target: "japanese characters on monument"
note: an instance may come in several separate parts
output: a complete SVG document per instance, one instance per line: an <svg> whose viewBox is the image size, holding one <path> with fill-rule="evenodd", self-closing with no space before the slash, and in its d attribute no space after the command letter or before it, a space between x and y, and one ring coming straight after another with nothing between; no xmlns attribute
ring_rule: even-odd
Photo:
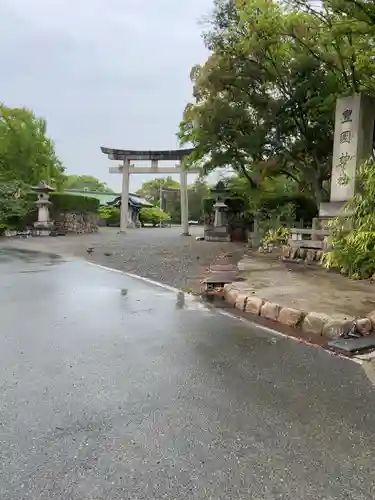
<svg viewBox="0 0 375 500"><path fill-rule="evenodd" d="M360 133L361 94L354 94L353 95L344 97L338 99L336 105L334 138L330 202L345 202L351 199L354 194L358 143L358 137Z"/></svg>
<svg viewBox="0 0 375 500"><path fill-rule="evenodd" d="M321 215L342 214L347 201L351 200L355 193L357 185L357 169L361 162L365 160L371 155L373 143L375 108L375 99L356 93L349 96L339 97L336 102L335 123L331 179L330 194L330 201L321 203L320 211Z"/></svg>
<svg viewBox="0 0 375 500"><path fill-rule="evenodd" d="M348 151L347 145L350 145L352 137L352 129L351 131L353 109L347 108L342 112L341 123L340 143L339 148L339 164L337 165L340 170L340 173L337 179L337 184L343 184L348 182L348 176L346 167L351 157Z"/></svg>

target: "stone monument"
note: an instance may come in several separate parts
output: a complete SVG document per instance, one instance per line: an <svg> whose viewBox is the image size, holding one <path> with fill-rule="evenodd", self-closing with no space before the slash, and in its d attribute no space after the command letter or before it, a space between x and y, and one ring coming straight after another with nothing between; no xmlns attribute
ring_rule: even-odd
<svg viewBox="0 0 375 500"><path fill-rule="evenodd" d="M373 99L362 94L354 94L351 96L337 99L336 107L334 141L330 196L330 201L326 203L321 203L319 213L320 217L336 217L344 214L344 205L353 198L357 184L357 168L373 154L375 106Z"/></svg>
<svg viewBox="0 0 375 500"><path fill-rule="evenodd" d="M49 236L54 225L53 221L50 220L49 207L51 203L49 199L49 194L54 191L54 188L50 187L45 181L41 181L38 185L32 188L37 194L38 198L36 202L38 209L38 220L34 224L35 229L38 235L43 236Z"/></svg>
<svg viewBox="0 0 375 500"><path fill-rule="evenodd" d="M357 93L347 97L338 98L336 105L334 139L330 195L330 202L320 203L319 212L319 217L313 218L312 229L298 228L291 228L291 237L288 241L288 245L283 250L285 257L305 259L314 253L310 260L319 260L322 252L330 248L329 238L331 233L328 223L332 218L351 215L345 205L353 198L358 186L358 168L374 154L374 142L375 100L362 94Z"/></svg>

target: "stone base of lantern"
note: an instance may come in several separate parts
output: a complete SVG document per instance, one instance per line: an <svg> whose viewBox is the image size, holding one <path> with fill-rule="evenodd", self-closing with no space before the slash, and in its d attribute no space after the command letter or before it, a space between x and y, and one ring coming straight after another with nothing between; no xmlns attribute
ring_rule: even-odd
<svg viewBox="0 0 375 500"><path fill-rule="evenodd" d="M39 221L34 223L35 234L38 236L50 236L52 229L53 231L54 226L54 222L50 221L51 222L39 222Z"/></svg>
<svg viewBox="0 0 375 500"><path fill-rule="evenodd" d="M231 240L230 234L227 226L218 226L220 227L206 228L204 231L204 237L205 241L226 242L230 242Z"/></svg>

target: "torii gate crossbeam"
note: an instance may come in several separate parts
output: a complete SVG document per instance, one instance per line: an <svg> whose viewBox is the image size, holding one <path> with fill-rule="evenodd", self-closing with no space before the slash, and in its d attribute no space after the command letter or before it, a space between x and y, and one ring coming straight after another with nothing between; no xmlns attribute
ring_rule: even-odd
<svg viewBox="0 0 375 500"><path fill-rule="evenodd" d="M120 232L126 232L128 221L129 183L129 176L131 173L138 174L154 173L155 174L180 174L181 208L182 235L189 235L188 210L187 176L188 172L181 167L181 160L186 156L192 153L194 149L154 151L145 151L123 150L101 147L102 152L107 155L110 160L122 160L123 164L117 167L112 167L109 169L110 173L122 174L122 188L121 205ZM130 160L137 161L151 161L151 167L136 167L130 164ZM158 167L158 161L178 161L179 165L175 167ZM198 171L188 171L192 173L198 173Z"/></svg>

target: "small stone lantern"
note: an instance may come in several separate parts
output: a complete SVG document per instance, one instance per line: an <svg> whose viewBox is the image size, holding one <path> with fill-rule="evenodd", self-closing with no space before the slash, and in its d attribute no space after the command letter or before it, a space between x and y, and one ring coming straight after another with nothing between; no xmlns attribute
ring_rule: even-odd
<svg viewBox="0 0 375 500"><path fill-rule="evenodd" d="M213 206L214 212L214 217L213 226L205 229L205 241L230 241L231 239L229 232L228 217L228 205L224 201L226 195L229 191L229 189L225 187L221 181L219 181L216 187L210 190L213 195L216 195L216 202Z"/></svg>
<svg viewBox="0 0 375 500"><path fill-rule="evenodd" d="M214 227L216 228L220 227L227 226L226 214L228 207L225 203L219 200L218 200L213 207L215 210Z"/></svg>
<svg viewBox="0 0 375 500"><path fill-rule="evenodd" d="M38 221L35 222L34 225L38 235L43 236L49 236L54 225L54 222L50 220L49 207L51 203L49 199L49 194L56 190L49 186L45 181L41 181L38 185L32 188L35 193L36 191L38 198L36 204L38 208Z"/></svg>

